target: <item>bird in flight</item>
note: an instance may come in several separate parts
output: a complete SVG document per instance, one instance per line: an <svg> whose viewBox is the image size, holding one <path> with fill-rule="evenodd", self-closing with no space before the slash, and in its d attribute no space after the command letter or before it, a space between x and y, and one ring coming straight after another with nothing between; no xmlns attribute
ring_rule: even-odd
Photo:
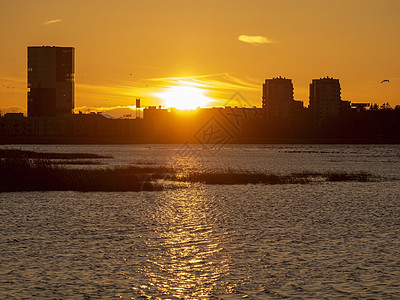
<svg viewBox="0 0 400 300"><path fill-rule="evenodd" d="M381 83L388 82L390 81L387 79L384 80L382 80Z"/></svg>

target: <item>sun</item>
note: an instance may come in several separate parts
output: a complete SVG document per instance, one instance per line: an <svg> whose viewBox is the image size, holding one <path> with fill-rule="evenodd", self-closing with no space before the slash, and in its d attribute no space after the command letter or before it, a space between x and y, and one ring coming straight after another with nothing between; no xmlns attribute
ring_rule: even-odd
<svg viewBox="0 0 400 300"><path fill-rule="evenodd" d="M155 94L155 96L163 100L164 106L174 108L181 110L191 110L208 105L212 100L212 99L205 95L206 90L197 87L189 86L171 86L164 91L159 93Z"/></svg>

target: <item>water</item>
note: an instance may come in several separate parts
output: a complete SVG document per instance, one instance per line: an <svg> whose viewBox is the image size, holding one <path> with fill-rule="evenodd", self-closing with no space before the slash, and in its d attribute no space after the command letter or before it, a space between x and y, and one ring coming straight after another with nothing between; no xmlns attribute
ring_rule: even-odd
<svg viewBox="0 0 400 300"><path fill-rule="evenodd" d="M0 193L0 224L1 228L0 267L0 298L103 299L278 299L363 298L400 299L400 180L368 183L358 182L328 182L297 185L217 185L188 184L185 188L160 192L98 193L57 192ZM223 149L203 150L198 146L188 155L179 145L97 146L22 146L42 151L81 152L112 154L114 159L101 161L109 165L143 164L170 165L183 169L234 169L263 170L276 173L341 170L370 172L375 175L400 178L400 146L312 145L259 145L231 146Z"/></svg>

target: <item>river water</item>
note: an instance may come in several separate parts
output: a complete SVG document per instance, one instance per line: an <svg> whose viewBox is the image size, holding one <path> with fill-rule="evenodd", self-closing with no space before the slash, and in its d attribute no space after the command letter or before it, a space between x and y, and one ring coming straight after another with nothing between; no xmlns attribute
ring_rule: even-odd
<svg viewBox="0 0 400 300"><path fill-rule="evenodd" d="M191 145L141 145L85 146L71 145L27 146L15 147L30 150L56 152L85 152L112 155L112 159L97 160L105 165L86 167L99 167L121 165L169 165L180 169L209 170L231 169L261 171L283 174L308 171L323 172L329 171L368 172L387 179L376 182L314 182L309 184L257 185L220 185L184 184L182 188L155 192L96 193L56 192L0 193L0 298L13 299L50 298L55 299L283 299L291 298L302 299L340 298L400 299L400 179L400 145L237 145L208 149Z"/></svg>

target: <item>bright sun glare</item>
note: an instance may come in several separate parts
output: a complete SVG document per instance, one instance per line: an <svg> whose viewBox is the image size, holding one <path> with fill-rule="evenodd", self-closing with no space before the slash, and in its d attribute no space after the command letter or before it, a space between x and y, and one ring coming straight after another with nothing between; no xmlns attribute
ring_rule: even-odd
<svg viewBox="0 0 400 300"><path fill-rule="evenodd" d="M164 91L156 94L156 96L164 101L164 106L171 107L182 110L188 110L195 109L199 107L203 107L210 103L213 100L205 95L206 91L203 89L191 86L174 86L170 87Z"/></svg>

